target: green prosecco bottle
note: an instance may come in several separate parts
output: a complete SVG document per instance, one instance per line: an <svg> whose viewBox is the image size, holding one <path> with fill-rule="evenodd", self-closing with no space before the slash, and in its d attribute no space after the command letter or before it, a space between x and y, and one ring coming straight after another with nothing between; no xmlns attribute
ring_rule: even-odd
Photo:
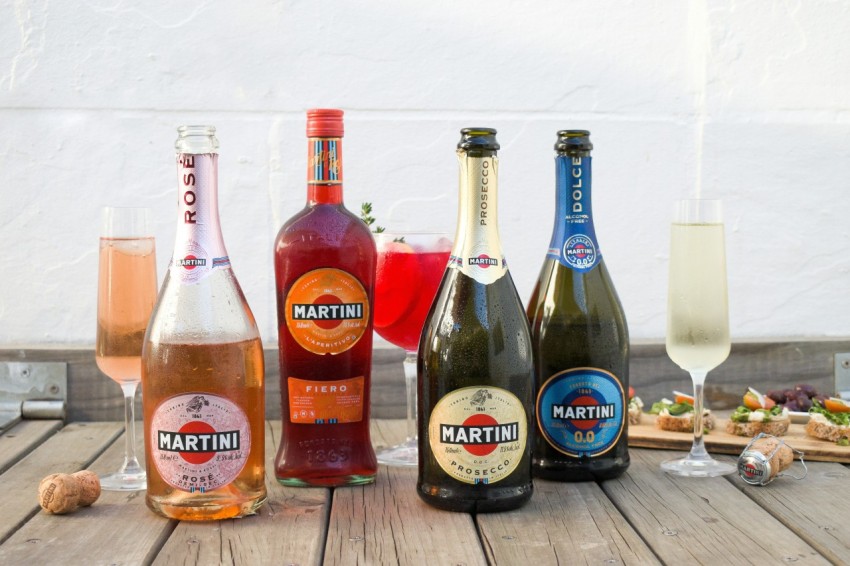
<svg viewBox="0 0 850 566"><path fill-rule="evenodd" d="M551 243L528 307L534 353L537 399L535 409L537 429L533 449L533 470L536 477L565 481L601 480L616 477L626 470L630 463L627 442L627 414L629 358L628 330L623 310L601 254L595 233L591 208L591 144L588 131L580 130L559 131L556 146L556 217Z"/></svg>
<svg viewBox="0 0 850 566"><path fill-rule="evenodd" d="M441 509L466 512L492 512L518 508L532 496L531 445L533 390L533 363L528 322L505 261L498 234L496 209L498 168L496 130L486 128L464 129L458 147L460 166L460 197L457 232L449 263L421 335L418 359L418 407L419 469L417 491L424 501Z"/></svg>

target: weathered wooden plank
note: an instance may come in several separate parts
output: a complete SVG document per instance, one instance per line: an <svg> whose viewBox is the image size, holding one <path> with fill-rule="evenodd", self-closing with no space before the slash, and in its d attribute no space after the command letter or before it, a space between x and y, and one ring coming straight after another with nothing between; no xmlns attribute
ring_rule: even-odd
<svg viewBox="0 0 850 566"><path fill-rule="evenodd" d="M505 513L478 515L477 521L486 553L491 564L532 564L536 566L579 563L590 564L658 564L657 558L595 482L563 483L535 479L535 491L531 501L520 509Z"/></svg>
<svg viewBox="0 0 850 566"><path fill-rule="evenodd" d="M322 488L294 488L281 486L274 478L273 464L281 429L280 424L276 422L267 425L266 444L266 480L268 499L255 516L214 522L180 522L156 558L154 564L243 564L247 565L272 564L297 564L303 566L320 563L324 544L324 532L330 501L330 490Z"/></svg>
<svg viewBox="0 0 850 566"><path fill-rule="evenodd" d="M727 476L730 482L791 530L836 564L850 562L850 523L846 519L848 506L845 495L850 485L850 470L844 466L832 463L808 462L808 476L802 481L779 477L767 487L753 487L734 476ZM802 471L797 462L792 471L796 474Z"/></svg>
<svg viewBox="0 0 850 566"><path fill-rule="evenodd" d="M802 382L810 383L823 392L833 392L833 357L836 352L850 352L850 339L823 339L819 340L775 340L768 342L738 342L733 344L729 359L710 374L706 386L706 397L713 409L735 408L739 403L742 394L748 385L761 389L786 388ZM68 363L69 398L68 419L72 421L115 421L123 419L123 402L118 386L98 371L92 348L68 349L0 349L0 361L62 361ZM690 380L687 374L670 361L662 343L633 343L631 351L630 374L632 384L644 401L650 402L669 395L672 389L689 390ZM400 348L380 346L373 351L371 415L376 418L401 418L405 415L404 384L402 365L404 354ZM267 344L265 351L266 377L266 416L271 419L280 418L279 359L274 344Z"/></svg>
<svg viewBox="0 0 850 566"><path fill-rule="evenodd" d="M781 478L766 488L745 487L736 477L691 480L663 475L657 465L673 453L633 449L634 464L623 478L602 483L602 489L654 550L650 553L594 483L564 484L537 480L535 496L527 506L515 512L477 517L478 530L469 515L440 512L429 507L415 496L415 469L381 468L377 485L336 489L333 512L328 518L327 490L283 488L271 480L270 501L257 517L214 523L185 523L165 542L174 523L160 518L146 509L141 492L129 495L106 491L94 506L63 518L37 513L35 486L42 476L54 471L72 471L86 466L84 453L95 454L122 430L119 423L72 425L54 435L0 477L7 513L29 506L33 509L12 526L19 529L0 545L0 564L79 564L201 563L321 564L323 547L327 564L485 564L488 557L492 564L607 562L674 563L824 563L817 551L836 563L847 562L850 525L842 525L843 507L840 496L850 481L850 469L837 464L812 464L810 477L801 483ZM373 421L374 443L392 445L404 437L404 421ZM101 474L114 470L124 446L119 439L90 466ZM267 460L271 461L281 429L276 421L268 429ZM275 490L289 493L291 499L276 504ZM322 529L329 518L331 531L326 547ZM310 498L311 491L324 492L324 504ZM286 551L296 545L307 555Z"/></svg>
<svg viewBox="0 0 850 566"><path fill-rule="evenodd" d="M685 478L668 475L659 469L661 461L674 457L674 453L654 450L632 450L633 463L627 473L617 479L603 482L601 487L662 562L670 564L717 564L719 560L727 564L787 564L824 564L828 563L815 549L753 501L741 498L735 487L723 478Z"/></svg>
<svg viewBox="0 0 850 566"><path fill-rule="evenodd" d="M129 492L102 491L100 499L93 506L80 509L71 514L59 516L38 513L0 547L0 564L45 564L128 565L149 563L151 558L158 550L176 523L157 516L148 509L144 501L145 491ZM89 468L101 475L115 471L123 459L124 443L122 438L112 444ZM142 435L137 435L137 454L144 455Z"/></svg>
<svg viewBox="0 0 850 566"><path fill-rule="evenodd" d="M25 349L0 349L0 361L59 361L68 363L68 395L67 418L68 422L83 421L121 421L124 417L124 405L120 387L113 381L100 372L96 365L93 348L62 349ZM403 350L394 348L376 348L373 355L372 384L372 411L374 416L397 417L404 416L404 382L402 368ZM279 357L276 348L266 348L264 352L266 387L266 416L270 419L280 419ZM141 418L141 395L136 396L136 417Z"/></svg>
<svg viewBox="0 0 850 566"><path fill-rule="evenodd" d="M439 564L464 564L468 566L487 563L471 515L440 511L430 507L418 498L415 491L416 469L380 466L376 483L368 486L335 489L324 559L327 565L381 564L404 565Z"/></svg>
<svg viewBox="0 0 850 566"><path fill-rule="evenodd" d="M24 420L0 436L0 473L4 472L43 442L62 427L62 421L56 420Z"/></svg>
<svg viewBox="0 0 850 566"><path fill-rule="evenodd" d="M71 473L85 468L121 434L122 425L115 423L73 423L53 435L33 452L21 460L2 475L4 511L0 516L0 542L4 541L16 530L39 510L37 495L38 484L43 477L51 473L60 472Z"/></svg>
<svg viewBox="0 0 850 566"><path fill-rule="evenodd" d="M375 485L335 489L324 559L326 565L381 564L403 565L444 564L484 565L486 562L471 515L440 511L429 506L419 499L415 492L416 468L403 468L380 466ZM375 445L393 445L404 439L404 420L372 421L372 440Z"/></svg>

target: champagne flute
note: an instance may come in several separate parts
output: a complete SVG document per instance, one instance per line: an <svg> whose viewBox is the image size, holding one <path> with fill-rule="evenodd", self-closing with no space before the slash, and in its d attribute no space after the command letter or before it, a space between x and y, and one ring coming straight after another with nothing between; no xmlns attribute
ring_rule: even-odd
<svg viewBox="0 0 850 566"><path fill-rule="evenodd" d="M146 489L146 473L137 460L135 449L134 401L136 389L141 379L141 352L145 332L156 297L157 287L154 238L150 230L149 208L123 208L105 207L103 211L103 222L100 240L96 353L97 364L101 371L121 386L125 402L125 455L123 464L118 471L100 478L102 488L106 490L131 491Z"/></svg>
<svg viewBox="0 0 850 566"><path fill-rule="evenodd" d="M418 462L418 445L416 429L416 406L417 353L419 340L427 316L445 271L452 245L448 234L439 232L383 232L375 235L378 254L375 291L374 330L386 340L404 349L407 354L403 363L406 386L407 436L403 443L377 451L377 459L381 464L396 466L416 466Z"/></svg>
<svg viewBox="0 0 850 566"><path fill-rule="evenodd" d="M730 349L725 251L721 201L705 199L677 200L671 231L666 348L669 357L679 366L690 373L694 388L694 438L691 450L687 457L663 462L662 469L677 476L710 477L728 474L736 469L730 464L715 460L706 451L703 439L704 384L707 373L722 363L728 356Z"/></svg>

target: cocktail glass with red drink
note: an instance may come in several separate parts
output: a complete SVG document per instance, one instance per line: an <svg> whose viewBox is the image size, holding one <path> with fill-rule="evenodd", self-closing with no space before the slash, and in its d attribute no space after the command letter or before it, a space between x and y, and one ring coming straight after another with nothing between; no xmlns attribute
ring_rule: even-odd
<svg viewBox="0 0 850 566"><path fill-rule="evenodd" d="M416 427L416 367L419 338L426 318L446 268L452 244L448 234L437 232L383 232L375 235L378 254L374 304L374 329L381 337L406 351L404 366L406 393L407 425L407 438L403 443L377 451L378 461L383 464L398 466L415 466L418 462Z"/></svg>

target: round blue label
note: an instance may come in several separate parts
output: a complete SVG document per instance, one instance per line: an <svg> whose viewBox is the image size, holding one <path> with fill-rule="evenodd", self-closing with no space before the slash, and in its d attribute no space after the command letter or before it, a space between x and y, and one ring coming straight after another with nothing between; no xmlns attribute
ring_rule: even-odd
<svg viewBox="0 0 850 566"><path fill-rule="evenodd" d="M591 208L591 158L559 155L556 159L556 212L555 223L547 256L557 260L564 266L580 273L591 271L602 260L593 222Z"/></svg>
<svg viewBox="0 0 850 566"><path fill-rule="evenodd" d="M596 248L592 239L582 233L568 238L563 247L563 257L566 264L571 267L581 270L586 270L595 266L597 259L597 255Z"/></svg>
<svg viewBox="0 0 850 566"><path fill-rule="evenodd" d="M538 427L550 445L559 451L571 457L597 457L609 451L621 437L625 423L625 394L621 383L612 373L596 368L575 368L555 374L544 383L538 394L536 408Z"/></svg>

